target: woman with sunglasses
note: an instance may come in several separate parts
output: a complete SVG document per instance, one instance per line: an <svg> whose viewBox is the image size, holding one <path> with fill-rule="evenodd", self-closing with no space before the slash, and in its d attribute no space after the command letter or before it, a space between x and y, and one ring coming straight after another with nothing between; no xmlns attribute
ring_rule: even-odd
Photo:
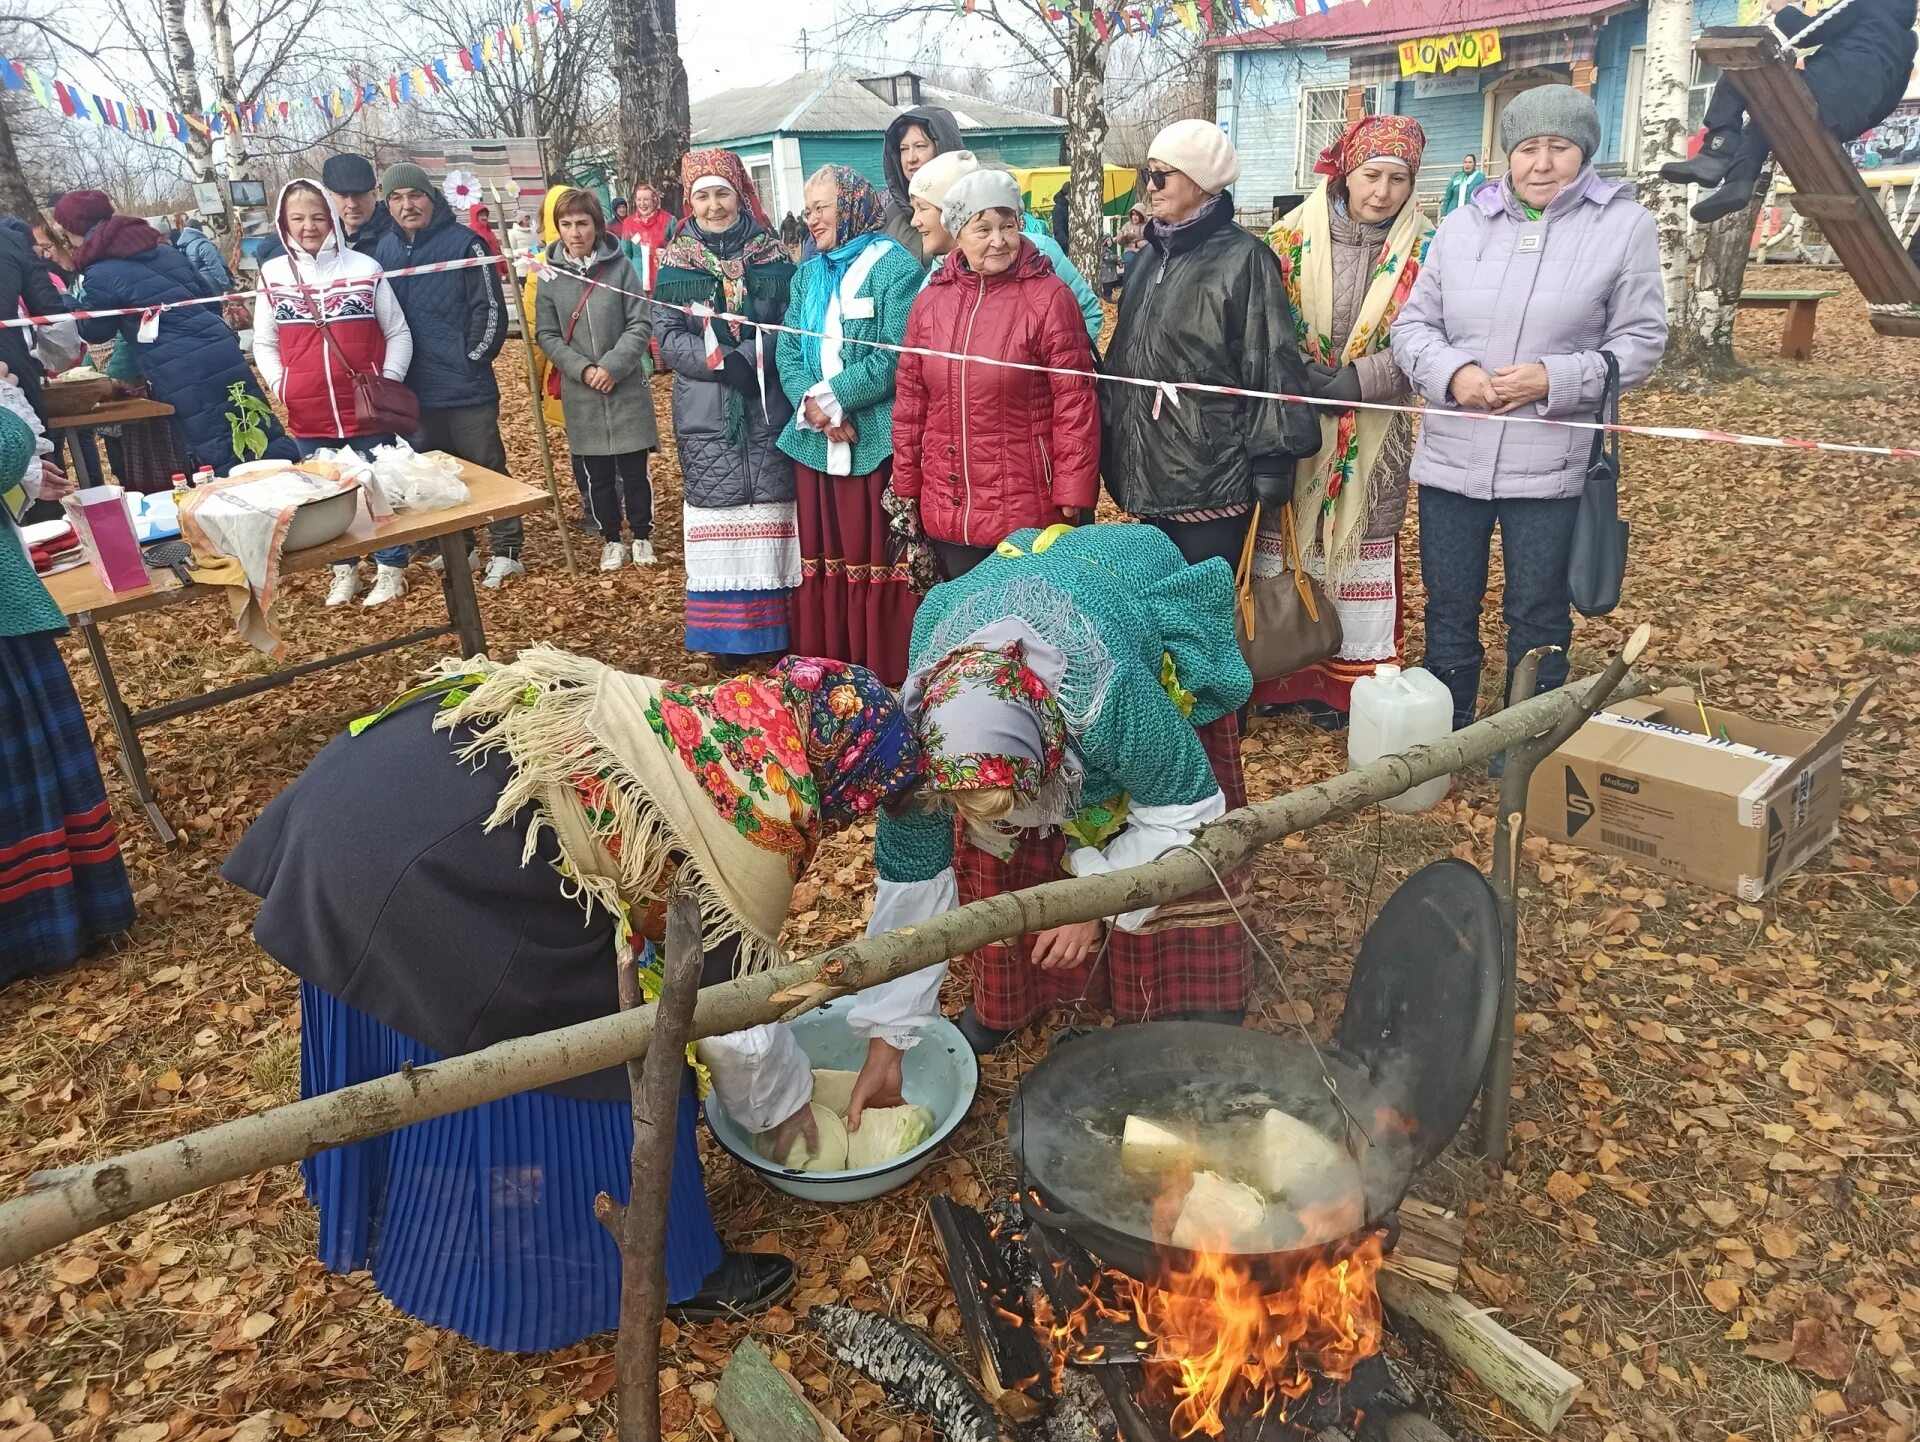
<svg viewBox="0 0 1920 1442"><path fill-rule="evenodd" d="M1145 176L1152 217L1146 227L1146 247L1129 265L1116 328L1102 368L1110 375L1303 395L1307 384L1278 263L1271 250L1236 224L1230 186L1240 171L1233 146L1215 124L1187 119L1163 129L1150 146ZM1108 489L1123 510L1165 531L1192 565L1214 556L1238 563L1257 495L1277 506L1290 498L1295 462L1320 448L1319 428L1308 406L1190 390L1171 393L1147 386L1107 384L1102 395L1102 469Z"/></svg>

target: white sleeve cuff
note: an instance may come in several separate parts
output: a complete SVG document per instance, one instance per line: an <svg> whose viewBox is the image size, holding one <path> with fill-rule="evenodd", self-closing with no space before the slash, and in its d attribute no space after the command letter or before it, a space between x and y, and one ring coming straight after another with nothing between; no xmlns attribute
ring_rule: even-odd
<svg viewBox="0 0 1920 1442"><path fill-rule="evenodd" d="M939 1018L938 995L948 967L943 964L861 991L848 1014L848 1027L857 1034L884 1041L902 1051L918 1043L923 1027ZM881 879L877 884L875 904L865 932L870 936L918 925L957 906L957 880L951 866L927 881L897 882Z"/></svg>
<svg viewBox="0 0 1920 1442"><path fill-rule="evenodd" d="M761 1025L742 1031L706 1039L697 1044L697 1054L711 1074L715 1091L728 1114L748 1132L761 1133L788 1119L812 1098L812 1079L809 1059L784 1025Z"/></svg>
<svg viewBox="0 0 1920 1442"><path fill-rule="evenodd" d="M838 425L844 422L844 411L840 402L833 392L829 381L821 380L805 393L802 404L798 409L798 424L805 429L817 429L806 420L804 400L810 399L816 402L825 413L831 423Z"/></svg>
<svg viewBox="0 0 1920 1442"><path fill-rule="evenodd" d="M924 881L902 882L880 879L877 883L874 907L864 934L871 936L918 925L955 908L958 903L956 874L950 866L933 877Z"/></svg>
<svg viewBox="0 0 1920 1442"><path fill-rule="evenodd" d="M1071 849L1066 860L1067 868L1077 877L1102 874L1144 864L1188 841L1204 825L1226 814L1225 795L1217 790L1211 796L1194 803L1164 806L1137 806L1129 808L1127 826L1100 851L1086 846ZM1147 907L1113 917L1114 925L1125 931L1138 931L1152 918L1158 907Z"/></svg>

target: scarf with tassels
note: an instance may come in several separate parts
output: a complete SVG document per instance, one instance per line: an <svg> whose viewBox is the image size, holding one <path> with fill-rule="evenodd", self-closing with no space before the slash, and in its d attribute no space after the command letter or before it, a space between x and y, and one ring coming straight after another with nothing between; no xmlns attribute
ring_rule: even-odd
<svg viewBox="0 0 1920 1442"><path fill-rule="evenodd" d="M1412 289L1432 235L1432 225L1411 196L1397 216L1376 259L1368 288L1347 342L1336 350L1330 334L1334 299L1332 208L1328 181L1323 179L1303 204L1280 220L1266 237L1278 257L1294 315L1299 349L1308 360L1334 369L1390 346L1390 329ZM1320 450L1297 463L1294 500L1296 529L1303 547L1314 546L1325 556L1327 581L1334 584L1358 557L1373 499L1373 480L1390 433L1401 418L1391 411L1316 408L1323 437Z"/></svg>
<svg viewBox="0 0 1920 1442"><path fill-rule="evenodd" d="M710 687L681 687L538 645L508 664L450 662L450 671L469 672L462 697L436 718L439 729L472 728L457 754L465 761L504 751L514 770L487 827L511 824L523 806L533 805L522 856L532 861L543 831L555 836L569 893L624 920L647 910L681 880L699 899L706 947L738 940L737 974L756 972L785 959L778 938L794 888L823 834L893 800L919 780L920 754L903 711L871 673L838 662L791 658L766 677L741 676Z"/></svg>

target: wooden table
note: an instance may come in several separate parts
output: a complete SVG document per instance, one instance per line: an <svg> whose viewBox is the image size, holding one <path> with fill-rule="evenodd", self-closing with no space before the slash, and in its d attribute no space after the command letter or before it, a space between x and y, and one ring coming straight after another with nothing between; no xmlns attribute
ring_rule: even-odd
<svg viewBox="0 0 1920 1442"><path fill-rule="evenodd" d="M1817 308L1820 302L1837 294L1836 289L1806 291L1766 290L1743 291L1737 304L1740 309L1787 310L1787 316L1782 335L1780 354L1787 359L1810 360L1816 324Z"/></svg>
<svg viewBox="0 0 1920 1442"><path fill-rule="evenodd" d="M156 802L138 732L154 725L286 685L306 675L449 634L458 637L462 657L483 654L486 643L463 534L491 521L533 512L548 503L547 492L461 461L462 478L470 493L463 506L372 522L362 504L352 527L333 542L282 555L281 575L317 569L385 547L405 543L433 543L444 561L442 583L449 621L344 652L288 666L265 676L133 712L123 700L100 629L101 623L220 593L224 588L184 584L170 571L148 569L149 584L131 591L107 591L89 564L46 578L46 588L85 641L120 748L123 769L157 836L170 844L176 836Z"/></svg>
<svg viewBox="0 0 1920 1442"><path fill-rule="evenodd" d="M92 484L92 477L105 473L82 465L82 453L98 458L94 433L98 428L127 423L171 417L176 411L169 405L148 399L109 400L86 412L53 418L48 426L57 449L64 442L71 459L70 471L78 485Z"/></svg>

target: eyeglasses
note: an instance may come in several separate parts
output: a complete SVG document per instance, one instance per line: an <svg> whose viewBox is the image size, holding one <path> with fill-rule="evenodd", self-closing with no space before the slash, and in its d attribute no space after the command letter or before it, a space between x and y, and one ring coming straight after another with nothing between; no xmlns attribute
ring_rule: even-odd
<svg viewBox="0 0 1920 1442"><path fill-rule="evenodd" d="M1156 190L1164 190L1171 177L1182 172L1169 169L1164 170L1146 169L1142 173L1145 181L1149 188Z"/></svg>
<svg viewBox="0 0 1920 1442"><path fill-rule="evenodd" d="M836 202L810 204L805 206L802 213L804 219L831 218L837 214L838 206Z"/></svg>

